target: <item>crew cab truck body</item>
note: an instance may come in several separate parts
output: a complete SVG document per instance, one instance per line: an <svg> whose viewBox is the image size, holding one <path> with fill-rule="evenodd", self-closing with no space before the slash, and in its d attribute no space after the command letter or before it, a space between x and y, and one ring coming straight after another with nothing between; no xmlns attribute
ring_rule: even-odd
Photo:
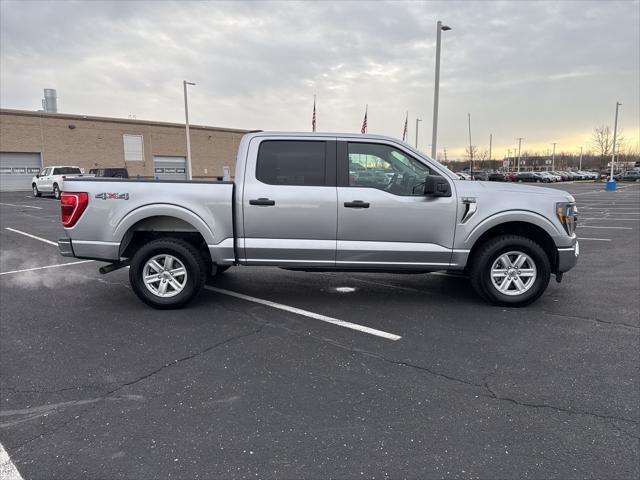
<svg viewBox="0 0 640 480"><path fill-rule="evenodd" d="M62 191L64 191L64 184L67 179L81 177L85 176L79 167L71 166L54 166L43 168L37 175L33 176L31 184L33 195L39 197L44 193L52 194L57 199L59 199ZM95 175L88 175L89 178Z"/></svg>
<svg viewBox="0 0 640 480"><path fill-rule="evenodd" d="M103 272L130 265L130 281L137 296L156 308L175 308L188 302L203 286L206 276L218 274L233 265L272 266L308 271L379 271L413 273L439 271L467 273L476 291L490 303L517 306L529 304L544 293L552 273L558 279L576 264L579 252L575 231L577 216L574 198L564 191L520 185L462 181L449 170L401 141L377 135L262 133L245 134L239 146L234 182L208 182L69 179L61 204L66 236L58 242L62 255L110 262Z"/></svg>

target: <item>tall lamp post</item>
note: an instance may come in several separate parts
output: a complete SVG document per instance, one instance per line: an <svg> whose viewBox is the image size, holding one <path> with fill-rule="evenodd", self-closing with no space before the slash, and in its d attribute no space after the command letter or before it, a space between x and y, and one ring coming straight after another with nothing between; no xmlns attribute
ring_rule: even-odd
<svg viewBox="0 0 640 480"><path fill-rule="evenodd" d="M521 137L520 137L516 139L519 141L518 146L518 157L517 172L520 173L521 155L521 144L523 139L525 138Z"/></svg>
<svg viewBox="0 0 640 480"><path fill-rule="evenodd" d="M581 172L582 168L583 150L583 149L582 145L580 148L579 166L579 169Z"/></svg>
<svg viewBox="0 0 640 480"><path fill-rule="evenodd" d="M468 113L468 123L469 143L470 164L470 174L473 178L473 149L471 135L471 128L470 113Z"/></svg>
<svg viewBox="0 0 640 480"><path fill-rule="evenodd" d="M552 171L555 171L555 155L557 142L554 142L552 143L553 147L552 162Z"/></svg>
<svg viewBox="0 0 640 480"><path fill-rule="evenodd" d="M616 183L614 179L614 167L616 151L617 131L617 126L619 106L623 105L620 102L616 102L616 106L614 126L614 134L612 148L611 169L611 173L609 181L607 183L606 190L615 190L616 187Z"/></svg>
<svg viewBox="0 0 640 480"><path fill-rule="evenodd" d="M192 169L191 148L188 113L187 85L197 85L194 83L183 80L184 95L185 113L186 136L187 150L187 179L192 181Z"/></svg>
<svg viewBox="0 0 640 480"><path fill-rule="evenodd" d="M434 96L433 117L433 123L431 151L431 157L435 160L437 147L437 133L438 113L439 91L440 67L441 36L441 32L451 30L451 26L443 25L441 21L437 21L436 49L435 70Z"/></svg>
<svg viewBox="0 0 640 480"><path fill-rule="evenodd" d="M415 145L416 151L418 148L418 140L419 122L423 120L419 118L416 118L416 122L415 139Z"/></svg>

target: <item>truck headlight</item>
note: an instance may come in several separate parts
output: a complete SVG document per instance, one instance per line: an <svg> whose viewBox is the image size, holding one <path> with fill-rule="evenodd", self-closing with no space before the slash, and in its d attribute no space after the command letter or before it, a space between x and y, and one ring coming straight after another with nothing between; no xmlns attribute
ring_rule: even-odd
<svg viewBox="0 0 640 480"><path fill-rule="evenodd" d="M563 226L568 235L572 235L575 231L576 226L578 219L578 210L576 204L573 202L560 202L556 204L556 214L560 222Z"/></svg>

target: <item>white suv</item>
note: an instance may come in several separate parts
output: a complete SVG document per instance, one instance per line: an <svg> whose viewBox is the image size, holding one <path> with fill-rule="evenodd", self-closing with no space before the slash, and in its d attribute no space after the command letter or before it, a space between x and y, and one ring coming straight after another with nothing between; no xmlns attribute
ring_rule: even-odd
<svg viewBox="0 0 640 480"><path fill-rule="evenodd" d="M58 200L62 191L64 191L64 181L66 178L87 176L90 177L94 175L83 175L80 167L70 166L54 166L45 168L32 178L32 190L34 196L39 197L44 193L51 193Z"/></svg>

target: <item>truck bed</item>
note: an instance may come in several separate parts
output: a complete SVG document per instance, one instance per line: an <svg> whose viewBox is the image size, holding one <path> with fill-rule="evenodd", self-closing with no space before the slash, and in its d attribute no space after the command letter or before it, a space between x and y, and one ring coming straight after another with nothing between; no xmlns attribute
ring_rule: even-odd
<svg viewBox="0 0 640 480"><path fill-rule="evenodd" d="M231 263L235 260L233 206L234 182L208 182L169 180L164 181L102 178L73 178L66 181L65 192L88 192L88 206L76 224L67 233L73 233L72 251L76 257L95 258L112 261L119 259L133 232L138 231L152 231L159 229L180 232L200 232L212 255L212 259L222 264Z"/></svg>

